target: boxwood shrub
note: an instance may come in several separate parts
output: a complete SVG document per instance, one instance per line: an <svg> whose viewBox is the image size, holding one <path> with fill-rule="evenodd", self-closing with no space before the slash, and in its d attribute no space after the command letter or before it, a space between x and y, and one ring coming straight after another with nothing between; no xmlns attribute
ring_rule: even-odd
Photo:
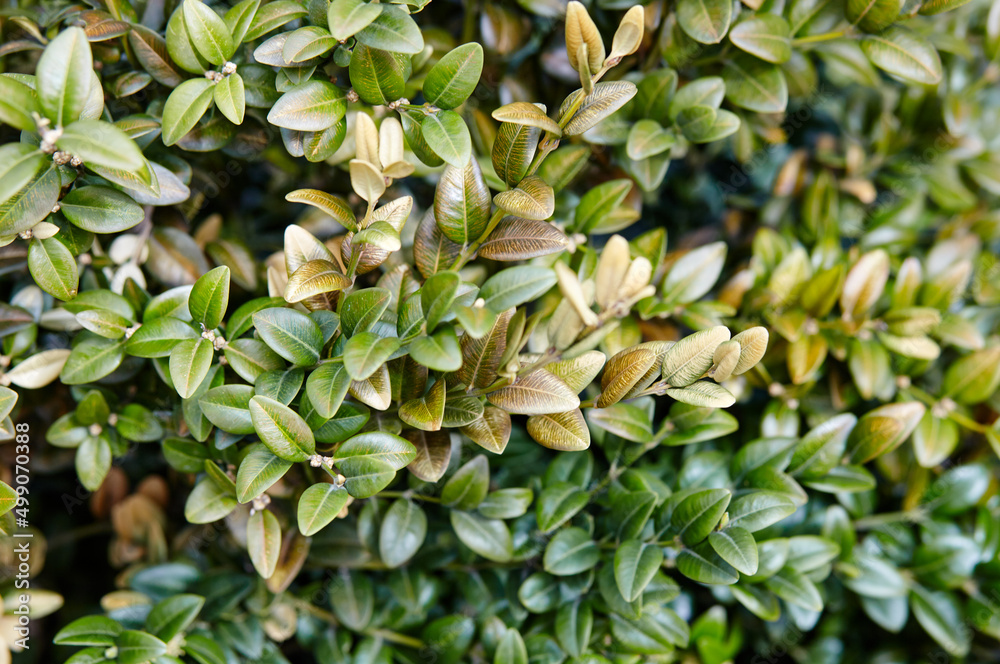
<svg viewBox="0 0 1000 664"><path fill-rule="evenodd" d="M996 662L1000 656L1000 423L999 103L1000 3L974 0L682 0L666 2L527 0L166 0L7 1L0 5L0 418L2 540L0 661L142 664L353 663L635 664L641 662Z"/></svg>

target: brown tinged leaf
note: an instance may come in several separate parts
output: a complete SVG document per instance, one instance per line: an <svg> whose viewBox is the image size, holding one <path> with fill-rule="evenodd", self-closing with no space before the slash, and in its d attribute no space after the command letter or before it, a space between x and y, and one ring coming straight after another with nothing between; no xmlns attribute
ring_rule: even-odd
<svg viewBox="0 0 1000 664"><path fill-rule="evenodd" d="M822 335L802 335L788 346L787 355L787 367L793 384L800 385L811 380L822 365L828 353L828 343Z"/></svg>
<svg viewBox="0 0 1000 664"><path fill-rule="evenodd" d="M870 411L859 419L848 440L849 464L863 464L891 451L900 445L913 433L927 409L921 402L912 401L884 405Z"/></svg>
<svg viewBox="0 0 1000 664"><path fill-rule="evenodd" d="M483 448L496 454L502 454L505 449L511 434L511 423L510 414L505 410L491 406L486 406L482 416L468 425L460 427L460 431Z"/></svg>
<svg viewBox="0 0 1000 664"><path fill-rule="evenodd" d="M602 391L595 404L599 408L605 408L614 404L621 400L655 363L658 355L650 348L633 347L621 351L608 360L601 381Z"/></svg>
<svg viewBox="0 0 1000 664"><path fill-rule="evenodd" d="M738 342L741 348L738 362L733 370L733 375L741 375L751 369L763 358L768 346L769 334L766 328L758 326L739 333L732 337L732 341Z"/></svg>
<svg viewBox="0 0 1000 664"><path fill-rule="evenodd" d="M637 94L636 85L628 81L598 82L591 93L585 97L579 109L564 129L564 134L570 136L582 134L618 110ZM569 95L563 103L561 111L568 110L584 92L581 88Z"/></svg>
<svg viewBox="0 0 1000 664"><path fill-rule="evenodd" d="M663 358L668 350L673 346L675 342L662 340L654 340L656 341L645 342L635 347L651 350L656 354L656 359L646 372L628 391L622 398L625 399L630 399L636 396L655 382L660 374Z"/></svg>
<svg viewBox="0 0 1000 664"><path fill-rule="evenodd" d="M330 261L319 259L310 261L301 266L291 275L285 288L284 297L287 302L296 303L317 295L343 290L351 285L351 280L337 270L335 265Z"/></svg>
<svg viewBox="0 0 1000 664"><path fill-rule="evenodd" d="M415 234L413 247L414 261L419 271L424 278L428 278L437 272L449 269L462 251L462 247L448 239L441 230L435 220L433 210L428 210L418 226Z"/></svg>
<svg viewBox="0 0 1000 664"><path fill-rule="evenodd" d="M883 249L876 249L861 256L846 276L840 296L840 303L844 318L849 320L863 318L883 293L889 276L890 262L888 254Z"/></svg>
<svg viewBox="0 0 1000 664"><path fill-rule="evenodd" d="M549 222L521 218L513 216L507 216L502 219L486 241L479 248L478 255L491 260L504 261L518 261L553 254L565 250L568 240L564 233Z"/></svg>
<svg viewBox="0 0 1000 664"><path fill-rule="evenodd" d="M594 379L604 366L607 358L603 352L593 349L571 359L549 364L544 368L558 377L572 390L579 393L592 383Z"/></svg>
<svg viewBox="0 0 1000 664"><path fill-rule="evenodd" d="M628 10L622 19L614 36L611 51L608 57L608 62L613 62L629 55L637 51L642 42L644 31L645 13L642 5L635 5Z"/></svg>
<svg viewBox="0 0 1000 664"><path fill-rule="evenodd" d="M371 376L362 381L352 381L348 392L359 401L377 410L383 411L388 409L392 402L391 385L387 366L383 363Z"/></svg>
<svg viewBox="0 0 1000 664"><path fill-rule="evenodd" d="M430 389L427 395L419 399L409 400L399 406L398 415L403 422L417 429L428 431L437 431L441 429L444 413L446 388L444 379L439 379Z"/></svg>
<svg viewBox="0 0 1000 664"><path fill-rule="evenodd" d="M492 163L497 176L509 186L514 187L525 175L534 157L541 130L537 127L506 122L502 122L494 140L491 155Z"/></svg>
<svg viewBox="0 0 1000 664"><path fill-rule="evenodd" d="M566 301L576 313L582 323L589 326L595 326L599 320L590 307L594 299L594 289L592 283L586 294L577 276L576 272L567 265L561 261L555 263L555 269L560 290ZM557 314L553 316L552 325L558 325L562 318L557 310Z"/></svg>
<svg viewBox="0 0 1000 664"><path fill-rule="evenodd" d="M597 72L602 66L605 59L605 48L599 31L583 4L574 0L567 4L565 32L566 46L571 66L579 72L582 64L579 60L580 45L586 44L587 49L588 65L591 71Z"/></svg>
<svg viewBox="0 0 1000 664"><path fill-rule="evenodd" d="M349 205L342 198L314 189L299 189L285 195L287 201L307 204L325 213L348 230L356 230L356 221L355 216ZM289 236L286 230L286 243Z"/></svg>
<svg viewBox="0 0 1000 664"><path fill-rule="evenodd" d="M462 244L477 240L488 224L491 209L489 189L477 160L473 157L463 169L450 165L446 166L440 177L434 199L434 214L437 224L446 237L456 243Z"/></svg>
<svg viewBox="0 0 1000 664"><path fill-rule="evenodd" d="M720 344L730 339L730 330L723 326L717 326L683 338L668 349L663 359L662 377L671 387L684 387L693 383L700 378L712 367L715 350Z"/></svg>
<svg viewBox="0 0 1000 664"><path fill-rule="evenodd" d="M497 194L494 198L496 205L512 215L534 220L545 220L551 217L554 212L555 206L554 192L550 186L537 176L528 176L519 182L518 187Z"/></svg>
<svg viewBox="0 0 1000 664"><path fill-rule="evenodd" d="M579 397L560 379L543 368L517 378L513 384L501 388L487 395L488 401L512 414L534 415L563 412L579 407L580 403Z"/></svg>
<svg viewBox="0 0 1000 664"><path fill-rule="evenodd" d="M501 358L507 346L507 330L515 310L511 308L501 313L488 333L478 339L474 339L469 335L464 335L461 340L463 365L456 374L459 380L468 386L469 390L485 388L496 380Z"/></svg>
<svg viewBox="0 0 1000 664"><path fill-rule="evenodd" d="M729 340L719 345L713 356L714 366L711 371L711 377L718 382L723 382L732 376L733 372L739 361L741 352L739 343L734 340Z"/></svg>
<svg viewBox="0 0 1000 664"><path fill-rule="evenodd" d="M596 275L596 300L601 309L606 309L617 301L620 295L620 286L630 265L629 243L621 235L614 235L608 241L602 251L598 263Z"/></svg>
<svg viewBox="0 0 1000 664"><path fill-rule="evenodd" d="M402 436L416 447L416 458L407 466L411 473L421 480L427 482L437 482L442 478L448 467L451 451L451 440L448 431L425 431L413 429L407 429L402 432Z"/></svg>
<svg viewBox="0 0 1000 664"><path fill-rule="evenodd" d="M563 413L536 415L529 417L527 421L527 429L532 438L541 445L550 449L561 451L581 451L587 449L590 445L590 433L580 408Z"/></svg>
<svg viewBox="0 0 1000 664"><path fill-rule="evenodd" d="M546 115L545 107L527 102L513 102L497 109L492 112L492 117L498 121L537 128L550 133L558 137L562 133L558 124Z"/></svg>
<svg viewBox="0 0 1000 664"><path fill-rule="evenodd" d="M360 255L357 261L356 274L360 275L365 274L375 269L387 260L391 252L372 244L362 243L356 246L353 242L356 233L350 232L341 241L341 258L345 265L351 265L354 251L359 251Z"/></svg>

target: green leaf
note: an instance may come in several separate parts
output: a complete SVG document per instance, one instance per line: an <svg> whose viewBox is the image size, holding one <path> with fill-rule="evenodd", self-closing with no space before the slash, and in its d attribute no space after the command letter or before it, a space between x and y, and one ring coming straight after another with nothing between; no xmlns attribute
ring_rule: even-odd
<svg viewBox="0 0 1000 664"><path fill-rule="evenodd" d="M143 209L129 196L109 187L92 185L75 188L60 201L60 212L76 226L93 233L114 233L123 231L133 227L144 219Z"/></svg>
<svg viewBox="0 0 1000 664"><path fill-rule="evenodd" d="M28 268L36 284L44 291L61 300L70 300L76 297L79 285L79 274L76 259L65 245L55 237L42 240L31 240L28 250Z"/></svg>
<svg viewBox="0 0 1000 664"><path fill-rule="evenodd" d="M600 551L597 545L587 532L581 528L572 527L561 530L547 545L543 558L544 571L556 576L568 576L588 570L596 566L600 559Z"/></svg>
<svg viewBox="0 0 1000 664"><path fill-rule="evenodd" d="M171 379L175 388L180 396L185 399L193 396L206 377L211 366L214 356L214 349L211 342L203 338L180 341L170 352L169 366Z"/></svg>
<svg viewBox="0 0 1000 664"><path fill-rule="evenodd" d="M0 75L0 122L5 123L17 129L30 132L36 131L36 126L32 113L40 112L38 96L33 88L10 76Z"/></svg>
<svg viewBox="0 0 1000 664"><path fill-rule="evenodd" d="M617 403L607 408L587 410L588 421L599 428L633 442L645 443L652 439L652 426L648 413L637 405L629 403Z"/></svg>
<svg viewBox="0 0 1000 664"><path fill-rule="evenodd" d="M448 372L459 370L462 366L462 355L457 336L453 328L446 326L431 336L419 336L409 344L409 354L412 359L424 366L437 371Z"/></svg>
<svg viewBox="0 0 1000 664"><path fill-rule="evenodd" d="M199 336L189 324L177 318L170 316L164 316L145 323L126 341L125 348L130 355L148 358L167 357L178 342L185 339L195 339Z"/></svg>
<svg viewBox="0 0 1000 664"><path fill-rule="evenodd" d="M235 48L233 38L224 20L213 10L199 0L184 0L183 7L184 24L192 44L205 59L216 65L222 65L233 55Z"/></svg>
<svg viewBox="0 0 1000 664"><path fill-rule="evenodd" d="M740 527L751 532L761 530L781 520L795 512L796 506L793 500L787 495L769 491L757 491L734 498L729 506L729 519L727 527Z"/></svg>
<svg viewBox="0 0 1000 664"><path fill-rule="evenodd" d="M317 483L308 487L299 498L297 508L297 521L300 532L307 537L313 536L334 520L347 504L351 496L346 490L327 483Z"/></svg>
<svg viewBox="0 0 1000 664"><path fill-rule="evenodd" d="M323 364L310 374L306 382L306 393L310 402L321 417L330 418L336 413L344 399L350 386L351 380L342 362L332 362Z"/></svg>
<svg viewBox="0 0 1000 664"><path fill-rule="evenodd" d="M542 490L536 505L536 516L539 528L543 532L550 532L571 518L588 504L590 496L587 492L568 482L558 482Z"/></svg>
<svg viewBox="0 0 1000 664"><path fill-rule="evenodd" d="M688 546L692 546L705 539L719 522L730 502L732 495L728 489L707 489L690 495L680 502L674 510L672 516L672 523L682 541Z"/></svg>
<svg viewBox="0 0 1000 664"><path fill-rule="evenodd" d="M115 639L115 646L117 650L117 661L121 664L145 664L165 654L168 648L164 642L152 635L141 631L133 630L125 630Z"/></svg>
<svg viewBox="0 0 1000 664"><path fill-rule="evenodd" d="M378 287L359 290L350 293L344 300L340 311L342 328L347 335L352 335L369 330L378 321L389 305L391 297L389 291Z"/></svg>
<svg viewBox="0 0 1000 664"><path fill-rule="evenodd" d="M164 145L170 146L175 144L192 130L213 103L214 95L214 86L212 82L203 78L196 78L185 81L172 91L164 106L162 124L162 138Z"/></svg>
<svg viewBox="0 0 1000 664"><path fill-rule="evenodd" d="M213 97L216 106L229 121L237 125L242 124L245 115L246 101L245 88L243 79L239 74L234 73L217 82L214 90Z"/></svg>
<svg viewBox="0 0 1000 664"><path fill-rule="evenodd" d="M913 587L909 597L911 610L924 630L950 654L956 657L964 657L970 650L972 632L968 628L961 606L953 594L945 591L932 591L917 585Z"/></svg>
<svg viewBox="0 0 1000 664"><path fill-rule="evenodd" d="M384 462L394 470L400 470L410 463L416 455L415 447L408 441L396 435L386 432L368 432L353 437L348 440L338 447L334 455L334 463L338 465L348 459L369 459Z"/></svg>
<svg viewBox="0 0 1000 664"><path fill-rule="evenodd" d="M449 239L456 243L463 244L477 240L485 230L489 221L491 206L491 199L489 189L477 159L470 159L460 168L449 164L442 173L434 196L434 218L442 233Z"/></svg>
<svg viewBox="0 0 1000 664"><path fill-rule="evenodd" d="M333 0L330 4L328 10L328 25L331 35L339 41L343 41L353 36L373 22L381 13L383 5L365 2L365 0Z"/></svg>
<svg viewBox="0 0 1000 664"><path fill-rule="evenodd" d="M620 544L614 556L614 575L617 586L623 597L628 603L640 598L643 592L652 580L659 569L664 557L662 549L654 544L649 544L636 540L629 540Z"/></svg>
<svg viewBox="0 0 1000 664"><path fill-rule="evenodd" d="M867 32L878 33L891 25L899 14L903 3L899 0L848 0L844 9L845 15L851 23L857 25Z"/></svg>
<svg viewBox="0 0 1000 664"><path fill-rule="evenodd" d="M681 0L677 6L677 21L685 33L696 41L705 44L716 44L722 41L728 30L732 19L733 3L723 0Z"/></svg>
<svg viewBox="0 0 1000 664"><path fill-rule="evenodd" d="M685 576L697 582L712 585L730 585L736 583L739 578L738 572L715 553L707 542L703 543L693 548L682 550L677 559L677 569Z"/></svg>
<svg viewBox="0 0 1000 664"><path fill-rule="evenodd" d="M318 363L323 343L323 335L317 323L303 313L292 309L273 307L253 313L254 325L258 333L267 345L283 358L299 366L310 366Z"/></svg>
<svg viewBox="0 0 1000 664"><path fill-rule="evenodd" d="M524 265L504 269L487 279L480 291L479 296L484 299L487 307L498 313L535 299L550 289L557 281L555 271L547 267L532 265Z"/></svg>
<svg viewBox="0 0 1000 664"><path fill-rule="evenodd" d="M124 342L100 338L89 338L80 342L74 347L59 376L60 381L67 385L80 384L97 381L113 372L121 363L124 353Z"/></svg>
<svg viewBox="0 0 1000 664"><path fill-rule="evenodd" d="M935 47L921 36L905 28L894 26L879 34L866 36L861 43L862 49L874 65L890 74L918 84L935 85L942 80L942 67L940 58Z"/></svg>
<svg viewBox="0 0 1000 664"><path fill-rule="evenodd" d="M44 157L39 163L39 170L28 176L28 182L0 203L0 236L6 237L19 234L30 229L36 224L49 216L58 199L61 187L61 180L58 168Z"/></svg>
<svg viewBox="0 0 1000 664"><path fill-rule="evenodd" d="M450 513L451 524L456 534L463 544L479 555L489 560L502 563L510 560L513 555L513 544L510 532L505 524L501 521L493 519L487 519L474 513L465 512L454 508Z"/></svg>
<svg viewBox="0 0 1000 664"><path fill-rule="evenodd" d="M508 628L498 642L494 656L493 664L528 664L529 660L528 651L521 635L516 628Z"/></svg>
<svg viewBox="0 0 1000 664"><path fill-rule="evenodd" d="M332 602L334 613L339 620L349 629L360 632L366 628L371 621L374 610L374 592L371 580L365 575L360 572L351 572L343 571L337 580L338 601Z"/></svg>
<svg viewBox="0 0 1000 664"><path fill-rule="evenodd" d="M564 603L560 606L556 616L555 625L555 634L561 647L572 657L579 658L588 647L593 625L593 610L589 602Z"/></svg>
<svg viewBox="0 0 1000 664"><path fill-rule="evenodd" d="M81 444L77 450L76 457L76 470L82 485L90 491L98 490L110 469L112 461L112 452L109 441L105 435L98 436L88 436Z"/></svg>
<svg viewBox="0 0 1000 664"><path fill-rule="evenodd" d="M66 626L55 635L53 642L58 645L73 645L82 646L113 645L116 637L122 633L123 629L120 623L105 616L94 615L77 619Z"/></svg>
<svg viewBox="0 0 1000 664"><path fill-rule="evenodd" d="M217 482L210 478L205 478L197 483L189 495L185 504L185 519L191 524L203 524L215 522L229 515L239 505L235 496L235 490L231 491L221 488Z"/></svg>
<svg viewBox="0 0 1000 664"><path fill-rule="evenodd" d="M664 607L658 610L646 611L635 621L616 614L611 615L611 625L612 633L616 640L629 650L643 654L652 655L671 653L675 647L686 647L690 636L690 630L686 622L671 609Z"/></svg>
<svg viewBox="0 0 1000 664"><path fill-rule="evenodd" d="M635 123L630 130L626 144L626 152L629 158L635 160L642 160L662 153L670 149L676 142L676 137L672 132L660 126L656 120L644 119Z"/></svg>
<svg viewBox="0 0 1000 664"><path fill-rule="evenodd" d="M329 52L336 46L337 42L326 29L316 26L304 26L289 33L282 47L282 57L285 62L292 63L304 63Z"/></svg>
<svg viewBox="0 0 1000 664"><path fill-rule="evenodd" d="M749 575L756 574L758 566L758 553L756 543L751 533L744 528L736 527L728 527L720 531L709 533L708 540L711 546L720 557L740 572Z"/></svg>
<svg viewBox="0 0 1000 664"><path fill-rule="evenodd" d="M221 324L228 306L230 286L230 268L226 266L219 266L202 275L193 286L188 299L188 307L194 322L200 324L207 330L213 330Z"/></svg>
<svg viewBox="0 0 1000 664"><path fill-rule="evenodd" d="M93 60L90 45L83 29L73 26L61 31L46 47L36 67L36 90L40 107L45 116L52 121L53 126L66 126L79 118L89 100L93 78Z"/></svg>
<svg viewBox="0 0 1000 664"><path fill-rule="evenodd" d="M439 112L428 114L421 123L421 132L431 150L447 163L462 170L472 157L472 144L469 130L461 116L450 110L443 110Z"/></svg>
<svg viewBox="0 0 1000 664"><path fill-rule="evenodd" d="M779 64L786 62L791 58L790 29L786 20L779 16L772 14L757 14L739 22L729 31L729 40L741 50L768 62Z"/></svg>
<svg viewBox="0 0 1000 664"><path fill-rule="evenodd" d="M264 509L251 515L247 524L247 548L254 567L262 578L269 579L274 573L278 562L281 545L281 535L280 526L277 519L271 511Z"/></svg>
<svg viewBox="0 0 1000 664"><path fill-rule="evenodd" d="M295 462L308 460L315 452L315 441L312 431L300 415L287 406L268 397L257 395L250 399L249 408L254 428L264 444L276 455L286 460Z"/></svg>
<svg viewBox="0 0 1000 664"><path fill-rule="evenodd" d="M397 338L391 337L382 338L373 332L362 332L350 338L344 346L343 362L348 374L353 380L362 381L369 377L399 349L401 343Z"/></svg>
<svg viewBox="0 0 1000 664"><path fill-rule="evenodd" d="M444 505L461 510L473 510L485 499L489 489L489 463L484 455L477 455L458 470L443 487L441 494L441 500Z"/></svg>
<svg viewBox="0 0 1000 664"><path fill-rule="evenodd" d="M722 76L725 86L727 100L738 107L761 113L779 113L786 110L788 99L788 89L785 77L780 68L775 65L747 56L741 56L728 62Z"/></svg>
<svg viewBox="0 0 1000 664"><path fill-rule="evenodd" d="M308 12L302 4L293 0L276 0L262 5L256 13L250 26L243 39L244 43L256 40L271 31L301 17L305 16Z"/></svg>
<svg viewBox="0 0 1000 664"><path fill-rule="evenodd" d="M412 65L407 56L380 49L371 48L363 44L358 44L352 52L349 70L351 84L361 99L367 103L378 105L386 105L404 97L406 82L412 70ZM373 7L382 5L365 5Z"/></svg>
<svg viewBox="0 0 1000 664"><path fill-rule="evenodd" d="M243 459L237 472L236 484L237 490L237 498L240 503L246 503L263 494L267 489L281 478L292 466L293 462L277 457L264 444L253 448Z"/></svg>
<svg viewBox="0 0 1000 664"><path fill-rule="evenodd" d="M77 121L66 127L56 142L57 147L81 158L86 166L137 171L136 175L146 184L152 184L152 175L144 171L146 162L139 148L129 135L114 125L98 120L83 119Z"/></svg>
<svg viewBox="0 0 1000 664"><path fill-rule="evenodd" d="M790 603L810 611L819 611L823 609L823 601L815 585L806 576L792 569L785 568L764 581L765 587L773 592L782 599Z"/></svg>
<svg viewBox="0 0 1000 664"><path fill-rule="evenodd" d="M261 0L242 0L227 11L223 19L232 37L234 45L239 45L243 40L255 18L258 11L261 6Z"/></svg>
<svg viewBox="0 0 1000 664"><path fill-rule="evenodd" d="M347 106L344 94L331 82L319 80L311 80L294 87L279 98L268 114L267 119L269 123L279 127L299 131L322 131L338 123L345 115Z"/></svg>
<svg viewBox="0 0 1000 664"><path fill-rule="evenodd" d="M389 507L381 523L379 538L379 554L382 561L388 568L395 568L404 564L414 556L424 541L427 531L427 518L424 512L415 502L404 499L398 499Z"/></svg>
<svg viewBox="0 0 1000 664"><path fill-rule="evenodd" d="M479 43L466 43L452 50L438 61L431 69L424 80L423 91L426 102L440 108L451 109L461 105L473 92L478 84L483 66L483 49Z"/></svg>
<svg viewBox="0 0 1000 664"><path fill-rule="evenodd" d="M418 54L424 49L424 41L420 30L415 21L402 8L384 4L381 13L366 26L355 34L356 39L362 44L375 48L393 52L408 54Z"/></svg>
<svg viewBox="0 0 1000 664"><path fill-rule="evenodd" d="M192 594L179 594L167 598L157 603L148 614L145 621L145 630L162 641L170 641L173 637L187 629L195 619L205 603L205 598L201 596Z"/></svg>

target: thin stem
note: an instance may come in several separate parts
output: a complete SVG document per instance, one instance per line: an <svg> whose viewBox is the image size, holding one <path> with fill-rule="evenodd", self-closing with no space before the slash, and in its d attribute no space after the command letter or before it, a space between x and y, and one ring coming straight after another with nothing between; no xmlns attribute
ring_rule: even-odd
<svg viewBox="0 0 1000 664"><path fill-rule="evenodd" d="M412 493L408 491L382 491L378 493L378 497L391 498L402 498L434 503L441 503L441 499L437 497L421 494Z"/></svg>

